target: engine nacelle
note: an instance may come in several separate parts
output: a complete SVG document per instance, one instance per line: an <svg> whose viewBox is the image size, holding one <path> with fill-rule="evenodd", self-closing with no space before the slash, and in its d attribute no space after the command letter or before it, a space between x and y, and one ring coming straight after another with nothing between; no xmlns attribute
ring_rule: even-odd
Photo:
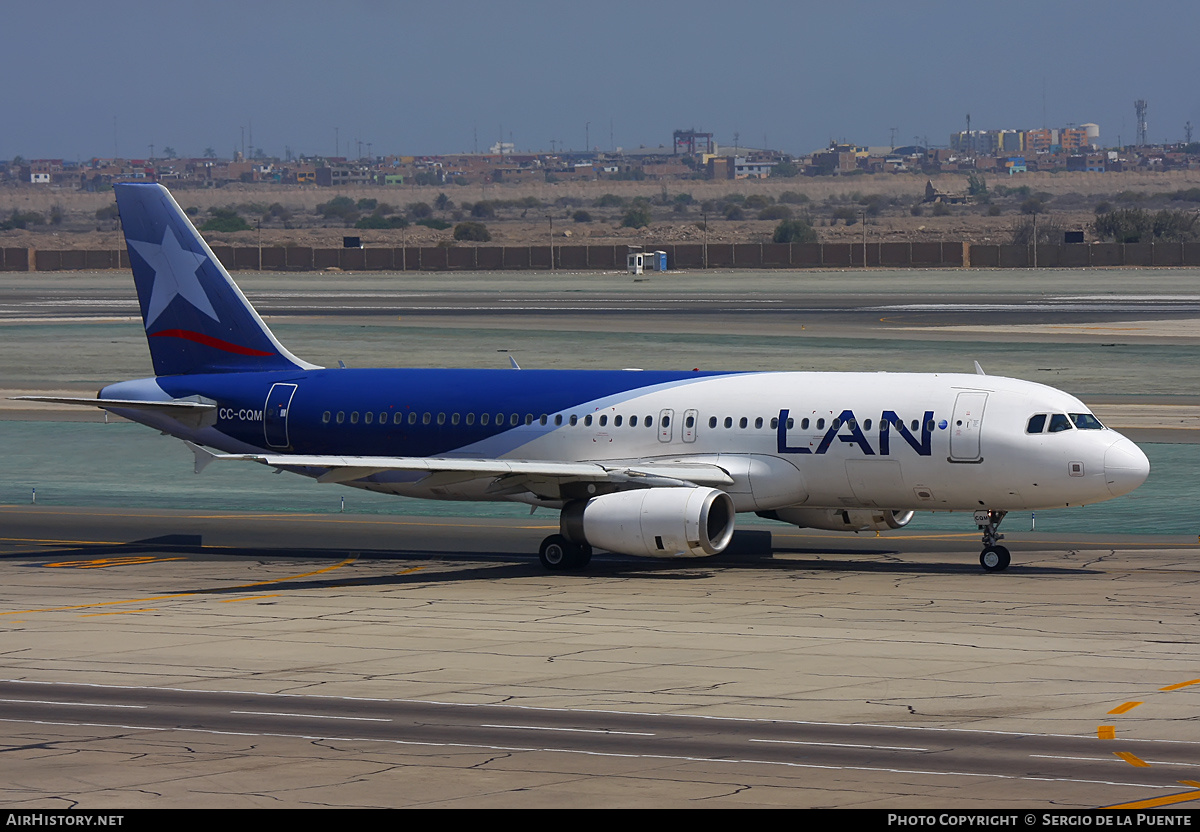
<svg viewBox="0 0 1200 832"><path fill-rule="evenodd" d="M570 539L621 554L652 557L702 557L717 554L724 550L732 538L735 522L735 509L732 499L722 491L706 487L663 487L632 490L602 495L564 508L561 515L562 533Z"/></svg>
<svg viewBox="0 0 1200 832"><path fill-rule="evenodd" d="M876 509L858 509L848 510L805 508L783 508L772 511L759 512L759 516L779 520L804 528L840 531L852 531L898 529L907 525L914 516L914 512Z"/></svg>

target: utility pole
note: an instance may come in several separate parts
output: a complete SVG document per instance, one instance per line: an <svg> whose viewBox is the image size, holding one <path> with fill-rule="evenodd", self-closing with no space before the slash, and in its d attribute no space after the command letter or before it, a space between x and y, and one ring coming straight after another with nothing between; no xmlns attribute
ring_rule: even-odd
<svg viewBox="0 0 1200 832"><path fill-rule="evenodd" d="M1034 213L1033 218L1033 267L1034 269L1038 268L1038 215Z"/></svg>
<svg viewBox="0 0 1200 832"><path fill-rule="evenodd" d="M867 238L866 215L866 210L860 210L859 213L861 219L862 225L863 239L862 244L863 258L862 265L864 269L867 267Z"/></svg>

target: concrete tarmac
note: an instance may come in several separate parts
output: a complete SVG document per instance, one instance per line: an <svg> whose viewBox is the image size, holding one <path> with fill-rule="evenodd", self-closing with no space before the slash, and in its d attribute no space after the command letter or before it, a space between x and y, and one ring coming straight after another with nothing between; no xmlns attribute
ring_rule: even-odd
<svg viewBox="0 0 1200 832"><path fill-rule="evenodd" d="M552 512L518 520L0 506L0 795L11 808L258 807L663 807L1076 808L1116 805L1190 806L1199 796L1200 731L1192 729L1200 689L1195 632L1196 539L1190 536L1046 535L1005 530L1015 563L1005 574L982 573L977 533L810 534L780 526L766 555L761 530L738 538L739 553L680 563L597 555L586 573L545 574L536 561L537 542L558 527ZM1105 420L1137 439L1184 442L1200 428L1200 364L1189 359L1200 338L1200 300L1194 271L947 272L682 275L642 284L620 275L237 276L285 343L303 357L329 365L506 366L508 350L526 366L968 371L975 358L990 372L1041 380L1083 396ZM102 383L151 373L129 275L25 275L3 278L1 391L89 395ZM8 402L0 419L68 419L63 410Z"/></svg>
<svg viewBox="0 0 1200 832"><path fill-rule="evenodd" d="M1009 535L1015 563L1005 574L980 571L975 533L859 536L779 530L771 554L761 554L762 532L738 544L751 553L668 563L598 554L585 573L545 574L532 552L555 524L548 514L520 521L89 510L0 507L0 616L4 655L0 794L10 808L419 806L424 807L663 807L1078 808L1200 798L1194 784L1200 734L1188 727L1199 701L1194 599L1200 546L1193 538Z"/></svg>

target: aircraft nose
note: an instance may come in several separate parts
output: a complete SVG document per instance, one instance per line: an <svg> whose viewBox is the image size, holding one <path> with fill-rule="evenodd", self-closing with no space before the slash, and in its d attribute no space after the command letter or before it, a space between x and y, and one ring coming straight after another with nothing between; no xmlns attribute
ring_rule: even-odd
<svg viewBox="0 0 1200 832"><path fill-rule="evenodd" d="M1148 459L1138 446L1128 439L1122 438L1107 448L1104 459L1105 476L1108 489L1114 497L1129 493L1144 483L1150 473L1150 464Z"/></svg>

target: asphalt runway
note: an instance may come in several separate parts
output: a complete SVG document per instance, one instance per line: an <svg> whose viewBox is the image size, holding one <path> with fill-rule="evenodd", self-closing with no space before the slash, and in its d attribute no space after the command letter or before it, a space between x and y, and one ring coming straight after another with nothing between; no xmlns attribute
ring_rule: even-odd
<svg viewBox="0 0 1200 832"><path fill-rule="evenodd" d="M983 574L975 563L975 534L850 536L777 531L773 555L761 554L761 532L738 545L749 553L670 563L598 554L586 574L545 574L531 553L554 523L536 515L528 521L36 509L0 508L4 670L0 686L4 753L0 758L0 794L9 808L127 808L159 806L654 807L1076 808L1195 800L1200 737L1187 727L1198 703L1193 590L1200 576L1195 539L1009 536L1015 565L1003 574Z"/></svg>
<svg viewBox="0 0 1200 832"><path fill-rule="evenodd" d="M1015 565L1000 575L980 571L976 531L844 535L777 528L769 551L760 526L738 537L736 552L713 559L669 563L597 554L586 573L544 574L533 553L557 524L551 512L522 519L155 510L124 507L117 492L110 507L0 506L0 723L0 793L9 807L46 809L222 806L1080 808L1117 805L1190 807L1200 796L1200 733L1192 729L1200 686L1195 633L1196 536L1048 535L1004 528ZM1200 296L1194 270L981 273L951 271L685 275L639 282L622 275L236 275L283 341L300 355L327 365L507 366L507 352L528 366L969 371L975 358L989 371L1044 381L1084 396L1105 420L1139 439L1187 443L1200 433ZM151 372L128 274L3 276L1 391L91 393L100 384ZM0 419L60 421L64 410L7 402Z"/></svg>

